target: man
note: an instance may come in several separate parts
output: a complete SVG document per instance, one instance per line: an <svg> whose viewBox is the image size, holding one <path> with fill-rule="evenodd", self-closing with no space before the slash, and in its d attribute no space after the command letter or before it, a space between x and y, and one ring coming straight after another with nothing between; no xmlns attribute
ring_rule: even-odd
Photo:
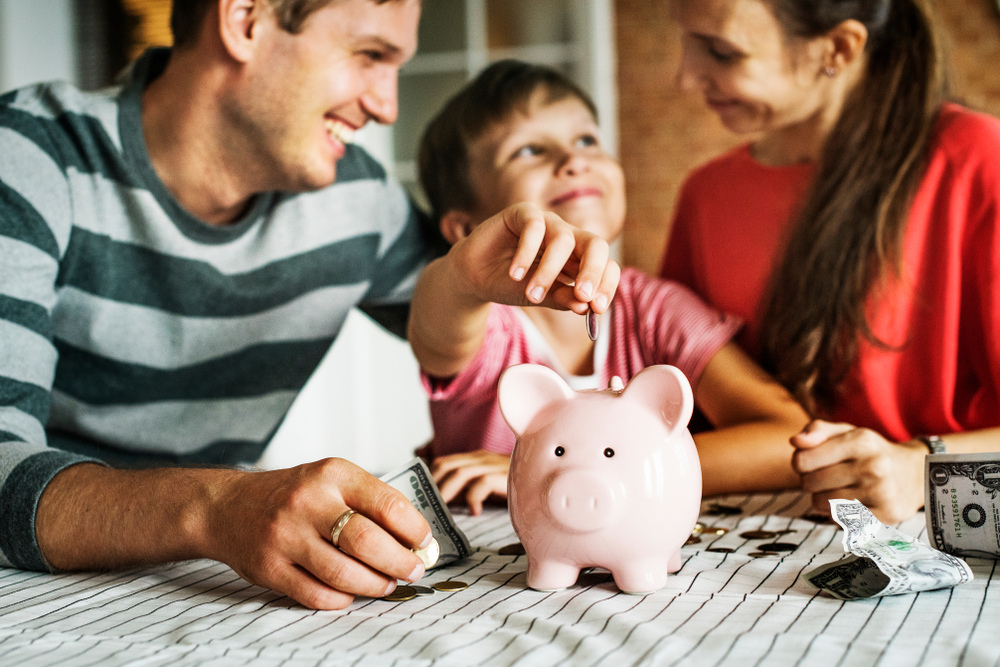
<svg viewBox="0 0 1000 667"><path fill-rule="evenodd" d="M251 582L276 589L313 608L343 608L357 595L379 596L422 576L424 567L412 550L430 542L430 528L403 496L346 461L331 459L281 471L248 472L224 468L148 468L148 463L230 463L255 460L355 304L376 315L407 300L417 271L431 258L408 199L375 162L349 142L352 133L369 121L395 121L397 70L415 52L420 0L175 0L175 48L148 53L136 63L120 91L88 95L61 85L36 86L0 97L0 479L0 565L43 570L105 568L199 557L222 560ZM602 265L600 242L567 232L562 222L529 209L488 220L466 249L506 243L523 263L545 250L525 290L543 288L545 304L587 308L551 282L569 254L545 260L568 240L582 274ZM528 302L502 281L487 275L477 282L491 296Z"/></svg>

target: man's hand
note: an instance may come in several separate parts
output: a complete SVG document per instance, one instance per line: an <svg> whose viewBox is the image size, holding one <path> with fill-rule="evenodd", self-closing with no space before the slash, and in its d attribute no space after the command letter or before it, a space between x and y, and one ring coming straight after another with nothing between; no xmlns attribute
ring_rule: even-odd
<svg viewBox="0 0 1000 667"><path fill-rule="evenodd" d="M473 515L481 515L483 502L490 497L507 498L507 480L510 464L510 456L481 450L474 452L457 454L440 457L432 462L431 471L445 501L450 502L464 492L466 501Z"/></svg>
<svg viewBox="0 0 1000 667"><path fill-rule="evenodd" d="M410 549L429 545L432 533L426 521L401 493L343 459L328 459L289 469L240 475L217 497L210 521L212 557L226 563L248 581L283 592L309 608L338 609L350 605L354 595L381 597L395 588L397 579L413 582L424 576L424 564ZM331 530L347 508L355 511L339 535L339 549L331 543Z"/></svg>
<svg viewBox="0 0 1000 667"><path fill-rule="evenodd" d="M924 495L923 480L925 448L920 442L892 443L870 429L816 420L807 425L801 433L792 437L791 443L797 450L793 456L793 467L801 476L803 489L811 493L813 508L825 514L830 511L829 500L839 498L851 500L856 499L866 505L881 522L889 524L897 523L914 515L923 504Z"/></svg>
<svg viewBox="0 0 1000 667"><path fill-rule="evenodd" d="M424 574L423 562L409 549L426 546L431 540L430 526L402 494L351 463L338 459L327 459L289 469L263 472L180 468L125 472L83 463L64 470L53 478L40 499L36 523L39 546L51 565L63 569L102 569L205 557L225 562L248 581L286 594L309 608L338 609L351 604L354 595L381 596L394 589L397 579L415 581ZM332 544L331 532L340 516L349 508L357 512L345 525L339 537L339 549Z"/></svg>

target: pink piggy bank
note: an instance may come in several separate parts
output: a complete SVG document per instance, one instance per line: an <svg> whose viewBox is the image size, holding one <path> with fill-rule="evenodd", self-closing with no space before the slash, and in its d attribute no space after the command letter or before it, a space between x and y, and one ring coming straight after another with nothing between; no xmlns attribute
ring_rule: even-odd
<svg viewBox="0 0 1000 667"><path fill-rule="evenodd" d="M687 426L693 410L693 395L688 381L679 369L664 365L648 367L635 376L626 388L616 376L607 390L573 391L558 374L545 366L526 364L507 368L499 382L499 402L502 415L517 437L508 478L508 500L513 526L525 549L528 561L527 584L536 590L554 590L574 585L582 567L608 568L621 592L644 595L664 587L668 572L676 572L681 566L680 549L691 533L699 515L702 484L700 463L695 445Z"/></svg>

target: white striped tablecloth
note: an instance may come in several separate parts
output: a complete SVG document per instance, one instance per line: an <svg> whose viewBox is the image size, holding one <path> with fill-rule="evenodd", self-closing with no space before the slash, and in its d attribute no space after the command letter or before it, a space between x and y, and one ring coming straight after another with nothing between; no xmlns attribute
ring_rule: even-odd
<svg viewBox="0 0 1000 667"><path fill-rule="evenodd" d="M683 566L660 592L641 597L619 594L608 574L586 573L575 587L556 592L540 592L525 588L525 557L498 555L498 548L516 541L505 509L489 509L481 517L456 516L476 550L469 559L428 573L421 585L454 578L469 583L469 589L396 602L359 598L347 611L318 613L298 606L287 598L244 582L229 567L210 561L191 561L122 572L51 575L0 569L0 666L224 665L261 666L568 665L798 666L951 665L1000 667L1000 578L996 561L970 559L976 580L954 589L848 602L823 595L802 579L803 572L843 556L842 533L834 524L807 520L807 500L797 492L706 500L704 511L714 502L741 507L740 516L702 515L705 523L731 529L726 535L709 537L682 550ZM800 546L778 558L749 558L761 541L739 537L747 529L796 529L779 540ZM922 514L898 526L903 532L926 539ZM735 548L732 554L705 551L710 546Z"/></svg>

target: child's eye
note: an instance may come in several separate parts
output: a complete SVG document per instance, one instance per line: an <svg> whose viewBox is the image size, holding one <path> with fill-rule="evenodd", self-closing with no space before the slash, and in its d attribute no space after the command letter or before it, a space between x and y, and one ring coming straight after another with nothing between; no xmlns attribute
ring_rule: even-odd
<svg viewBox="0 0 1000 667"><path fill-rule="evenodd" d="M541 147L534 145L526 145L517 149L512 156L513 159L531 157L539 155L542 151Z"/></svg>
<svg viewBox="0 0 1000 667"><path fill-rule="evenodd" d="M586 134L579 137L576 142L578 147L594 147L599 145L599 140L597 136L590 134Z"/></svg>

